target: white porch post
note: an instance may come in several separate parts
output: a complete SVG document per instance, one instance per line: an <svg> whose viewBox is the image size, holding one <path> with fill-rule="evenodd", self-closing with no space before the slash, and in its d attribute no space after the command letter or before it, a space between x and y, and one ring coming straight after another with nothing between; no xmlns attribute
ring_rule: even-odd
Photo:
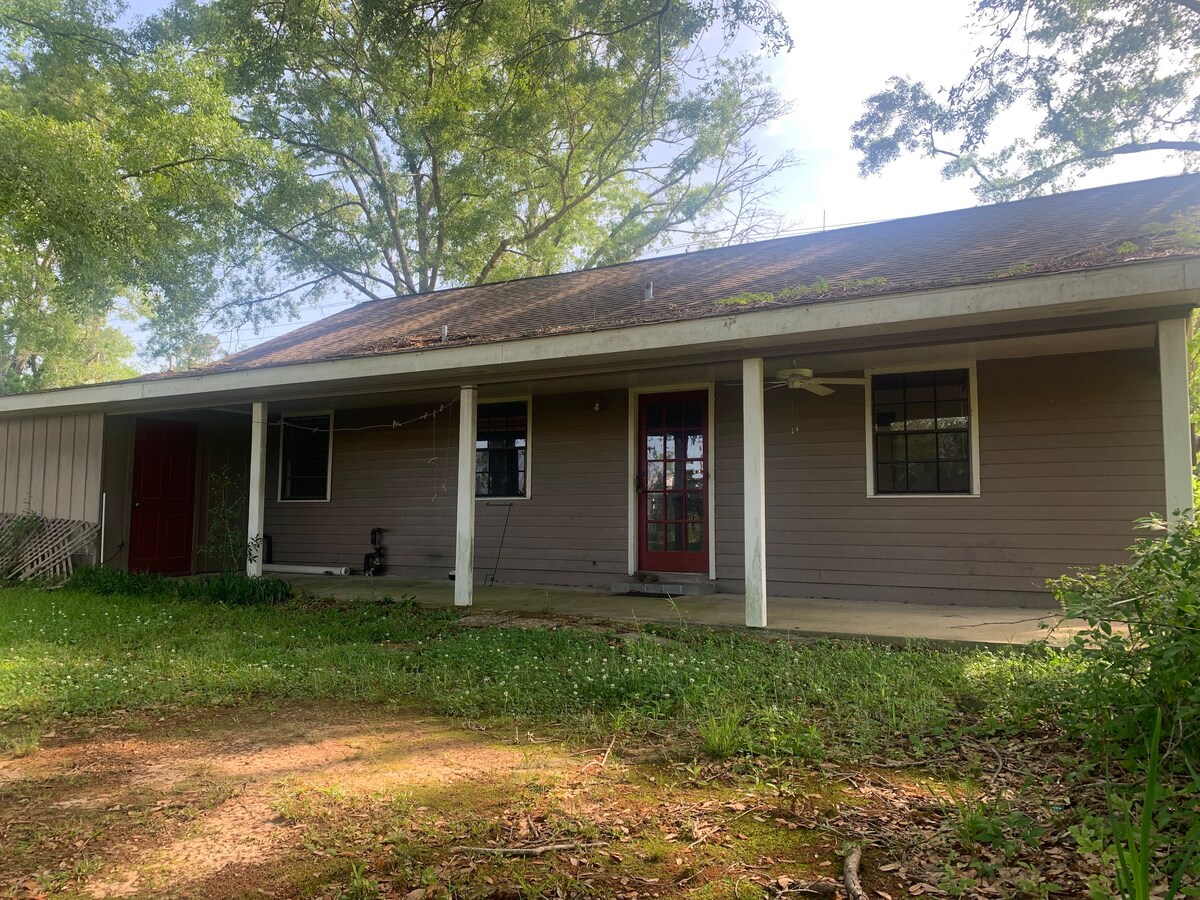
<svg viewBox="0 0 1200 900"><path fill-rule="evenodd" d="M1193 508L1192 487L1192 437L1189 404L1188 379L1187 318L1158 321L1158 339L1165 475L1166 513L1169 521L1176 520L1176 510L1187 510Z"/></svg>
<svg viewBox="0 0 1200 900"><path fill-rule="evenodd" d="M255 402L252 406L252 423L251 432L247 548L257 543L257 549L247 561L246 570L248 576L262 576L263 552L261 541L264 531L266 474L267 416L267 403Z"/></svg>
<svg viewBox="0 0 1200 900"><path fill-rule="evenodd" d="M477 403L477 388L473 386L463 386L460 393L457 492L456 550L454 601L456 606L471 606L473 596L473 581L475 522L475 470L477 423L476 417Z"/></svg>
<svg viewBox="0 0 1200 900"><path fill-rule="evenodd" d="M744 536L745 544L745 614L747 627L767 627L766 598L766 529L764 399L763 358L743 359Z"/></svg>

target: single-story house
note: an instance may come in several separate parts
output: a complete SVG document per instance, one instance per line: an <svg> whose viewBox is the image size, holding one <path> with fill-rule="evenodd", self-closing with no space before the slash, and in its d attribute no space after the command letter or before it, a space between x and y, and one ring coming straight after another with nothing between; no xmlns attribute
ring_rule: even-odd
<svg viewBox="0 0 1200 900"><path fill-rule="evenodd" d="M249 564L333 566L444 580L454 572L456 603L471 604L473 586L486 580L603 588L629 583L694 583L744 599L747 625L768 623L767 596L1028 606L1048 604L1044 581L1076 567L1123 560L1138 516L1191 508L1193 454L1187 390L1189 316L1200 299L1200 175L1184 175L661 257L607 267L363 303L195 371L0 398L0 509L100 523L99 557L108 565L183 575L212 566L203 549L231 482L249 497L237 533L270 540ZM383 558L369 558L375 536Z"/></svg>

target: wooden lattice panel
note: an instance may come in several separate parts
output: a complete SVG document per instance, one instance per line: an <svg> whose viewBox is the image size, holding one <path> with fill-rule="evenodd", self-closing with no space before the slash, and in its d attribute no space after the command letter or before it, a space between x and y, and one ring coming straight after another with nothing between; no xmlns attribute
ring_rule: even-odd
<svg viewBox="0 0 1200 900"><path fill-rule="evenodd" d="M0 513L0 575L19 580L35 579L57 583L65 580L73 571L72 556L93 549L99 532L99 524L76 520Z"/></svg>

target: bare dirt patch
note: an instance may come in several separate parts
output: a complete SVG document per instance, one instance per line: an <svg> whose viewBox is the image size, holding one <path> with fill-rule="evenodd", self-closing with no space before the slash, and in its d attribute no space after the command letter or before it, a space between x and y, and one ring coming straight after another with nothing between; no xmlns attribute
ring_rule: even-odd
<svg viewBox="0 0 1200 900"><path fill-rule="evenodd" d="M471 897L562 896L621 897L734 896L719 885L798 883L800 877L835 873L829 840L793 817L770 819L731 785L684 784L660 769L624 765L610 748L577 750L521 732L491 733L459 727L439 718L362 705L299 704L214 710L163 717L129 717L119 723L84 723L29 756L0 763L0 896L31 898L64 896L101 899L122 897ZM535 848L564 845L563 851L521 858L461 848Z"/></svg>

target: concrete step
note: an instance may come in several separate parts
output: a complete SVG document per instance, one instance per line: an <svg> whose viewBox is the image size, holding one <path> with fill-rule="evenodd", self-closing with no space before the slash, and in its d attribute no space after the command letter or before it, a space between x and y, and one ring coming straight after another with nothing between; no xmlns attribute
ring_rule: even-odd
<svg viewBox="0 0 1200 900"><path fill-rule="evenodd" d="M612 586L612 594L658 596L703 596L718 593L717 584L705 576L686 574L670 574L638 573L632 578L616 582Z"/></svg>

